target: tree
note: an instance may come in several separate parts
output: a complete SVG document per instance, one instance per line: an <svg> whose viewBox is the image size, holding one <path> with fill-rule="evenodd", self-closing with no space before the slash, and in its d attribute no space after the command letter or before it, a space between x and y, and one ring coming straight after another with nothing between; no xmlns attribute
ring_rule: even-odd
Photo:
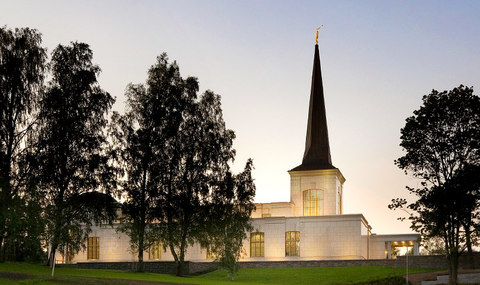
<svg viewBox="0 0 480 285"><path fill-rule="evenodd" d="M423 248L421 252L421 255L445 255L445 245L443 239L438 237L433 237L431 238L426 238L422 240L422 244Z"/></svg>
<svg viewBox="0 0 480 285"><path fill-rule="evenodd" d="M415 212L409 217L412 222L412 228L420 232L427 237L441 237L444 241L449 262L450 284L456 284L457 278L458 258L463 240L470 244L472 226L478 215L477 209L479 201L478 191L473 184L467 185L461 178L466 175L471 177L471 167L480 165L480 98L473 94L473 89L461 85L453 90L440 92L433 90L430 94L423 97L423 104L419 110L414 111L414 115L406 119L406 125L401 130L401 146L407 154L395 161L396 165L407 173L411 173L415 177L421 179L421 186L417 188L407 187L408 191L417 196L418 200L410 204L404 199L394 199L390 207L394 209L406 206Z"/></svg>
<svg viewBox="0 0 480 285"><path fill-rule="evenodd" d="M177 134L168 144L166 150L169 160L167 164L161 181L161 188L159 220L164 222L160 224L160 238L162 242L171 252L177 264L177 275L181 276L185 274L184 259L187 247L197 241L205 234L203 230L212 192L219 189L219 185L227 175L229 169L228 162L232 161L235 153L232 147L234 136L234 132L226 128L222 116L220 97L211 91L207 91L197 100L191 101L189 106L185 109Z"/></svg>
<svg viewBox="0 0 480 285"><path fill-rule="evenodd" d="M247 233L253 229L250 223L250 217L252 212L255 208L253 201L255 194L255 186L251 174L253 166L252 160L248 160L243 172L234 176L228 171L219 191L212 191L209 215L205 224L206 228L204 238L200 238L200 244L207 248L210 253L214 255L221 266L227 269L230 279L233 280L238 269L237 263L242 253L242 248L243 242L247 237Z"/></svg>
<svg viewBox="0 0 480 285"><path fill-rule="evenodd" d="M115 171L108 163L109 159L106 147L107 143L104 131L107 124L106 114L115 100L108 93L102 90L97 82L97 78L100 68L92 63L92 52L87 44L74 42L67 46L59 45L52 53L51 68L52 78L40 102L40 109L35 151L32 155L32 163L36 163L38 182L35 190L44 197L43 202L47 224L47 236L50 247L50 265L54 264L56 251L67 247L74 253L83 247L93 222L112 221L115 211L115 201L110 195L111 189L115 189ZM104 194L94 192L100 189Z"/></svg>
<svg viewBox="0 0 480 285"><path fill-rule="evenodd" d="M24 169L20 169L18 165L25 150L25 139L29 134L34 121L32 115L35 111L36 104L43 85L46 57L46 50L41 45L41 35L37 30L26 28L11 30L0 26L0 261L4 261L8 241L18 240L18 236L21 240L22 233L13 231L20 228L16 223L21 219L17 217L24 214L18 211L24 208L25 201L22 199L21 192L23 188L26 174ZM19 247L18 243L14 242L13 248ZM15 253L13 258L17 258Z"/></svg>
<svg viewBox="0 0 480 285"><path fill-rule="evenodd" d="M123 205L123 219L122 224L118 229L129 236L132 250L138 254L138 271L143 271L143 252L158 240L153 222L157 219L158 213L162 211L158 206L161 176L169 159L166 149L178 134L178 128L181 122L183 113L198 89L198 84L194 78L181 79L177 64L168 64L168 58L165 53L157 58L157 62L149 70L146 84L131 85L127 86L127 112L123 117L115 113L112 131L112 136L119 154L119 162L123 167L126 176L121 185L126 199Z"/></svg>
<svg viewBox="0 0 480 285"><path fill-rule="evenodd" d="M220 97L209 90L197 99L198 83L196 78L190 77L183 79L175 62L169 64L167 55L163 53L149 70L146 84L130 85L127 89L127 113L123 116L115 115L115 125L112 129L112 136L119 153L120 161L125 171L125 176L122 185L125 192L124 215L124 224L118 229L130 235L132 249L138 253L139 269L142 270L143 251L154 243L161 242L164 249L169 249L177 265L177 275L185 275L185 254L188 246L201 239L207 234L205 225L208 215L212 214L212 197L222 197L214 191L221 191L229 172L228 163L233 160L235 152L232 148L234 133L226 128L222 116ZM223 198L225 203L234 201L245 208L236 212L243 214L251 212L251 205L246 205L254 191L245 176L250 175L251 162L245 172L235 180L235 187L229 190L247 197Z"/></svg>

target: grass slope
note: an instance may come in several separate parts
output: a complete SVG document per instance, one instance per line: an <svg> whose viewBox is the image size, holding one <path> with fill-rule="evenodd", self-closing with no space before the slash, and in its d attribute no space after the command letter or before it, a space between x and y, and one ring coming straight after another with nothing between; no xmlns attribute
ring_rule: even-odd
<svg viewBox="0 0 480 285"><path fill-rule="evenodd" d="M55 279L51 280L49 267L24 263L2 263L0 267L0 284L33 284L37 285L50 284L77 284L81 285L98 284L112 284L117 285L132 284L143 285L157 282L187 284L229 284L233 285L238 284L260 285L265 284L317 284L321 285L334 284L351 284L357 282L380 279L392 276L399 276L404 275L406 269L377 266L359 267L337 267L323 268L319 267L303 268L253 268L240 270L234 282L228 281L226 271L220 270L199 276L182 278L166 274L142 273L136 273L113 270L99 270L68 268L57 267L55 271ZM411 273L428 271L420 269L411 269Z"/></svg>

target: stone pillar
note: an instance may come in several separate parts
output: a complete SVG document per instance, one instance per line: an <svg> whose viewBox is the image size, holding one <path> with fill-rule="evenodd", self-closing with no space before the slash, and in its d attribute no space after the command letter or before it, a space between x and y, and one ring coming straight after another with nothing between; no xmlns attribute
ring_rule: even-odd
<svg viewBox="0 0 480 285"><path fill-rule="evenodd" d="M391 245L391 241L388 241L387 246L387 259L391 259L392 258L391 255L392 250Z"/></svg>
<svg viewBox="0 0 480 285"><path fill-rule="evenodd" d="M413 253L415 256L419 255L419 249L418 242L416 241L414 241L414 246L413 246L414 248Z"/></svg>

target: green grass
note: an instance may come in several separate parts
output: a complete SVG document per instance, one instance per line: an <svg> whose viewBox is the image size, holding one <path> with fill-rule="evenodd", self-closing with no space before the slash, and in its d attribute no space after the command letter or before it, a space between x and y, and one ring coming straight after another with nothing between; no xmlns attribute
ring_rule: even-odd
<svg viewBox="0 0 480 285"><path fill-rule="evenodd" d="M142 273L136 273L113 270L103 270L81 269L66 267L57 267L55 271L55 279L51 280L49 267L24 263L2 263L0 267L0 275L14 273L20 274L9 279L0 277L0 284L43 284L77 284L81 285L98 284L108 284L121 285L133 283L139 285L143 283L138 281L151 281L187 284L251 284L292 284L296 285L305 284L317 284L321 285L334 284L345 284L380 279L392 276L401 276L405 274L405 269L380 266L356 267L337 267L323 268L319 267L303 268L261 268L241 269L233 282L228 281L227 274L225 270L219 270L199 276L182 278L166 274ZM431 271L420 269L409 269L410 273ZM21 274L30 274L30 279L20 280Z"/></svg>

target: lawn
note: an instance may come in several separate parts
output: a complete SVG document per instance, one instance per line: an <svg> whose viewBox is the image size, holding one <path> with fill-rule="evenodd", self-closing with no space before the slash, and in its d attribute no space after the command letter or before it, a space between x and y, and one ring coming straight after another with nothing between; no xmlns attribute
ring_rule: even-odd
<svg viewBox="0 0 480 285"><path fill-rule="evenodd" d="M142 273L136 273L113 270L99 270L68 268L57 267L55 271L55 280L51 279L50 275L51 271L48 267L24 263L5 263L0 265L0 284L77 284L81 285L100 284L110 284L119 285L130 284L143 285L158 282L188 284L252 284L317 284L321 285L332 284L343 284L380 279L392 276L399 276L404 275L406 269L380 266L356 267L337 267L323 268L319 267L303 268L267 268L241 269L233 282L228 281L226 271L220 270L198 276L182 278L166 274ZM428 271L421 269L410 269L410 273Z"/></svg>

